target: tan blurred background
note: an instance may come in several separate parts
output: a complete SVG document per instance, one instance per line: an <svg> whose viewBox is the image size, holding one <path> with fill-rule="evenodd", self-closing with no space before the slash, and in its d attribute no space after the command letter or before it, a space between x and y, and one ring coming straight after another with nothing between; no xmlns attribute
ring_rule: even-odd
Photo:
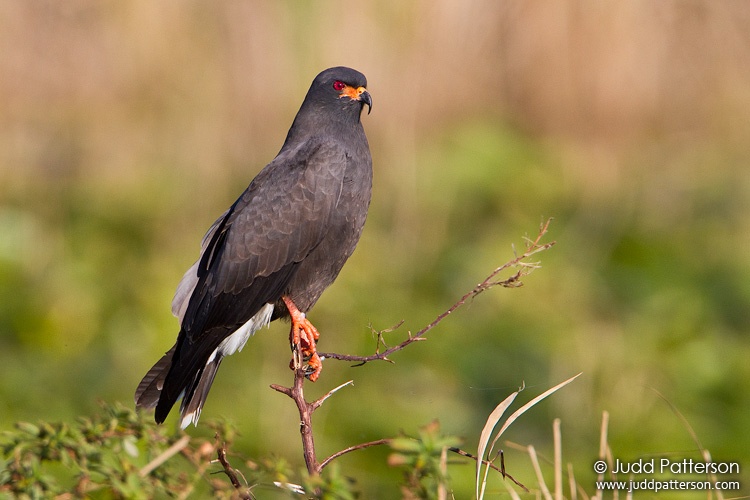
<svg viewBox="0 0 750 500"><path fill-rule="evenodd" d="M367 353L375 346L366 325L385 328L401 320L414 332L513 254L511 250L546 217L555 217L549 238L559 241L523 289L483 295L424 342L401 353L396 365L372 365L356 370L328 361L318 392L354 377L356 385L320 413L319 440L331 449L415 429L434 418L473 445L489 410L524 381L534 394L581 370L584 376L528 419L511 439L551 450L550 421L559 415L569 438L566 458L585 471L596 456L600 411L610 411L614 451L629 458L657 452L697 453L688 433L652 389L657 389L686 415L707 448L724 461L747 458L750 399L749 343L750 317L750 4L743 1L362 1L93 2L93 0L0 2L0 421L69 418L93 409L97 398L129 402L138 379L172 342L178 328L168 309L175 285L197 254L202 234L278 150L312 78L324 68L345 64L366 73L374 102L372 114L363 118L375 161L375 194L363 241L338 281L312 313L325 338L324 350ZM293 407L266 386L286 381L288 351L277 325L224 365L203 415L240 421L247 455L270 453L299 460ZM385 450L350 457L341 466L384 499L398 474L384 465ZM471 491L471 467L455 470L457 492ZM524 475L528 463L516 457L517 477Z"/></svg>

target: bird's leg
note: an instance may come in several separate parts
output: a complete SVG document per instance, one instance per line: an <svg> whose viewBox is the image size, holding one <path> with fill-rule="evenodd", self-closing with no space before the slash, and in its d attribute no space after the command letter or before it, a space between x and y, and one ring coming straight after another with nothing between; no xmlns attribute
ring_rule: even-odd
<svg viewBox="0 0 750 500"><path fill-rule="evenodd" d="M289 312L291 320L290 342L295 353L295 358L289 366L293 369L297 368L298 364L296 358L296 347L299 346L302 355L308 366L306 371L306 375L308 379L314 382L319 376L322 369L322 362L316 351L316 344L319 337L319 332L306 317L304 313L299 310L289 296L281 296Z"/></svg>

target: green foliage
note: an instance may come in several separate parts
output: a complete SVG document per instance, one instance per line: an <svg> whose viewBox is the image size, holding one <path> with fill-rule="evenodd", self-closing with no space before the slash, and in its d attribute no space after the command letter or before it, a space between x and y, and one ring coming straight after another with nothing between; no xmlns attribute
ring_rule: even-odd
<svg viewBox="0 0 750 500"><path fill-rule="evenodd" d="M389 465L404 469L405 484L402 489L404 498L437 499L439 490L445 490L449 482L449 477L447 471L447 454L449 449L457 447L462 440L454 436L447 436L440 433L440 425L436 420L419 429L417 437L401 436L390 441L390 446L393 451L388 459Z"/></svg>
<svg viewBox="0 0 750 500"><path fill-rule="evenodd" d="M303 472L302 484L306 496L324 500L352 500L359 497L355 480L343 474L338 464L334 463L325 469L324 473L318 476L313 476Z"/></svg>
<svg viewBox="0 0 750 500"><path fill-rule="evenodd" d="M48 498L69 493L88 498L115 498L142 499L172 496L185 497L189 495L218 497L249 496L255 483L273 487L274 482L288 482L291 472L285 461L272 459L244 463L241 472L221 465L216 459L218 448L225 451L236 431L224 423L207 423L216 433L216 439L192 438L181 432L170 432L167 426L158 426L135 412L120 405L102 405L101 412L90 418L79 417L73 425L62 422L16 423L14 431L5 431L0 439L4 465L0 474L0 493L19 498ZM237 474L243 484L235 488L227 478L229 472Z"/></svg>
<svg viewBox="0 0 750 500"><path fill-rule="evenodd" d="M344 474L337 463L330 464L320 476L311 476L305 471L296 471L282 458L268 458L255 461L245 460L238 469L216 458L229 447L237 431L224 423L207 422L216 433L214 439L192 438L182 432L170 432L166 426L158 426L134 411L119 405L102 405L101 412L90 418L79 417L74 424L59 422L17 422L13 431L5 431L0 439L3 461L0 477L0 495L32 499L68 494L90 498L145 498L201 496L254 498L256 489L273 490L279 495L296 497L300 494L326 500L352 500L358 497L356 480ZM439 425L436 421L420 429L416 438L404 436L389 441L393 452L389 458L389 464L404 470L405 482L402 490L411 498L436 498L437 490L448 485L446 451L460 443L459 438L441 435Z"/></svg>
<svg viewBox="0 0 750 500"><path fill-rule="evenodd" d="M176 461L168 467L160 468L157 473L142 476L139 471L152 459L179 440L179 435L168 436L165 429L146 424L136 413L119 406L105 406L100 414L92 418L79 418L75 424L42 422L35 424L24 422L17 423L15 431L2 433L2 450L5 462L0 480L0 491L24 498L46 498L72 491L79 495L93 495L103 498L148 498L159 492L171 490L178 493L193 488L202 478L188 467L186 461Z"/></svg>

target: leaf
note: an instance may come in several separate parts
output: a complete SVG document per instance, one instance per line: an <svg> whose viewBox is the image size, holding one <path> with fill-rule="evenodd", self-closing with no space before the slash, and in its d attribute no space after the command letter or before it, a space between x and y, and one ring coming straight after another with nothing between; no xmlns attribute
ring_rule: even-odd
<svg viewBox="0 0 750 500"><path fill-rule="evenodd" d="M33 436L37 436L40 431L39 427L31 423L27 422L17 422L15 425L18 430L25 433Z"/></svg>
<svg viewBox="0 0 750 500"><path fill-rule="evenodd" d="M390 443L390 447L394 450L399 452L414 453L419 452L422 448L422 443L415 439L407 437L400 437L392 439Z"/></svg>

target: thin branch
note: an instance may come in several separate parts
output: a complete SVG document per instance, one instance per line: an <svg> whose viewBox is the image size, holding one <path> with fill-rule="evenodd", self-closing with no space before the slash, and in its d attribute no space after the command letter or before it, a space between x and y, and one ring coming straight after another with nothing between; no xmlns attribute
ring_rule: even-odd
<svg viewBox="0 0 750 500"><path fill-rule="evenodd" d="M376 330L371 323L368 325L372 333L377 337L376 344L376 348L375 353L379 355L381 344L383 348L388 349L390 346L387 345L384 339L386 333L392 332L396 330L404 324L405 320L402 319L397 323L393 326L382 330ZM363 362L353 366L360 366L366 363ZM393 362L384 357L383 361Z"/></svg>
<svg viewBox="0 0 750 500"><path fill-rule="evenodd" d="M381 334L401 326L400 322L396 327L379 332L378 348L375 354L367 356L360 356L335 353L320 353L320 357L357 362L359 366L372 361L381 360L390 361L387 356L401 350L414 342L425 340L424 335L434 328L447 317L467 302L489 289L496 286L512 288L524 285L521 279L535 269L539 267L539 263L525 262L529 258L538 253L549 249L556 243L555 241L544 244L540 243L542 238L547 232L552 219L548 219L540 228L538 235L534 240L527 239L525 252L492 271L485 279L464 295L450 307L438 316L429 324L402 342L383 351L379 352ZM521 267L518 271L508 278L501 280L496 279L497 275L506 270L514 267Z"/></svg>
<svg viewBox="0 0 750 500"><path fill-rule="evenodd" d="M322 468L317 461L312 428L312 414L322 403L328 396L348 383L338 387L322 398L312 403L308 403L305 399L303 388L305 379L305 369L301 362L302 357L300 344L295 346L294 363L294 381L293 386L289 388L272 383L271 388L289 397L294 400L299 412L300 418L300 431L303 447L303 454L308 471L310 475L319 475Z"/></svg>
<svg viewBox="0 0 750 500"><path fill-rule="evenodd" d="M242 485L237 476L237 471L233 468L231 466L227 458L226 444L217 447L217 456L218 460L222 466L222 472L226 474L233 486L237 491L240 498L249 500L253 498L252 495L247 492L245 487Z"/></svg>
<svg viewBox="0 0 750 500"><path fill-rule="evenodd" d="M322 469L326 467L331 461L341 456L350 452L371 447L390 443L393 440L388 438L369 442L358 444L339 451L333 454L321 462L320 467Z"/></svg>
<svg viewBox="0 0 750 500"><path fill-rule="evenodd" d="M353 385L353 379L346 382L331 390L321 397L310 404L311 410L313 411L323 404L323 402L333 395L334 393L343 388L350 385Z"/></svg>

